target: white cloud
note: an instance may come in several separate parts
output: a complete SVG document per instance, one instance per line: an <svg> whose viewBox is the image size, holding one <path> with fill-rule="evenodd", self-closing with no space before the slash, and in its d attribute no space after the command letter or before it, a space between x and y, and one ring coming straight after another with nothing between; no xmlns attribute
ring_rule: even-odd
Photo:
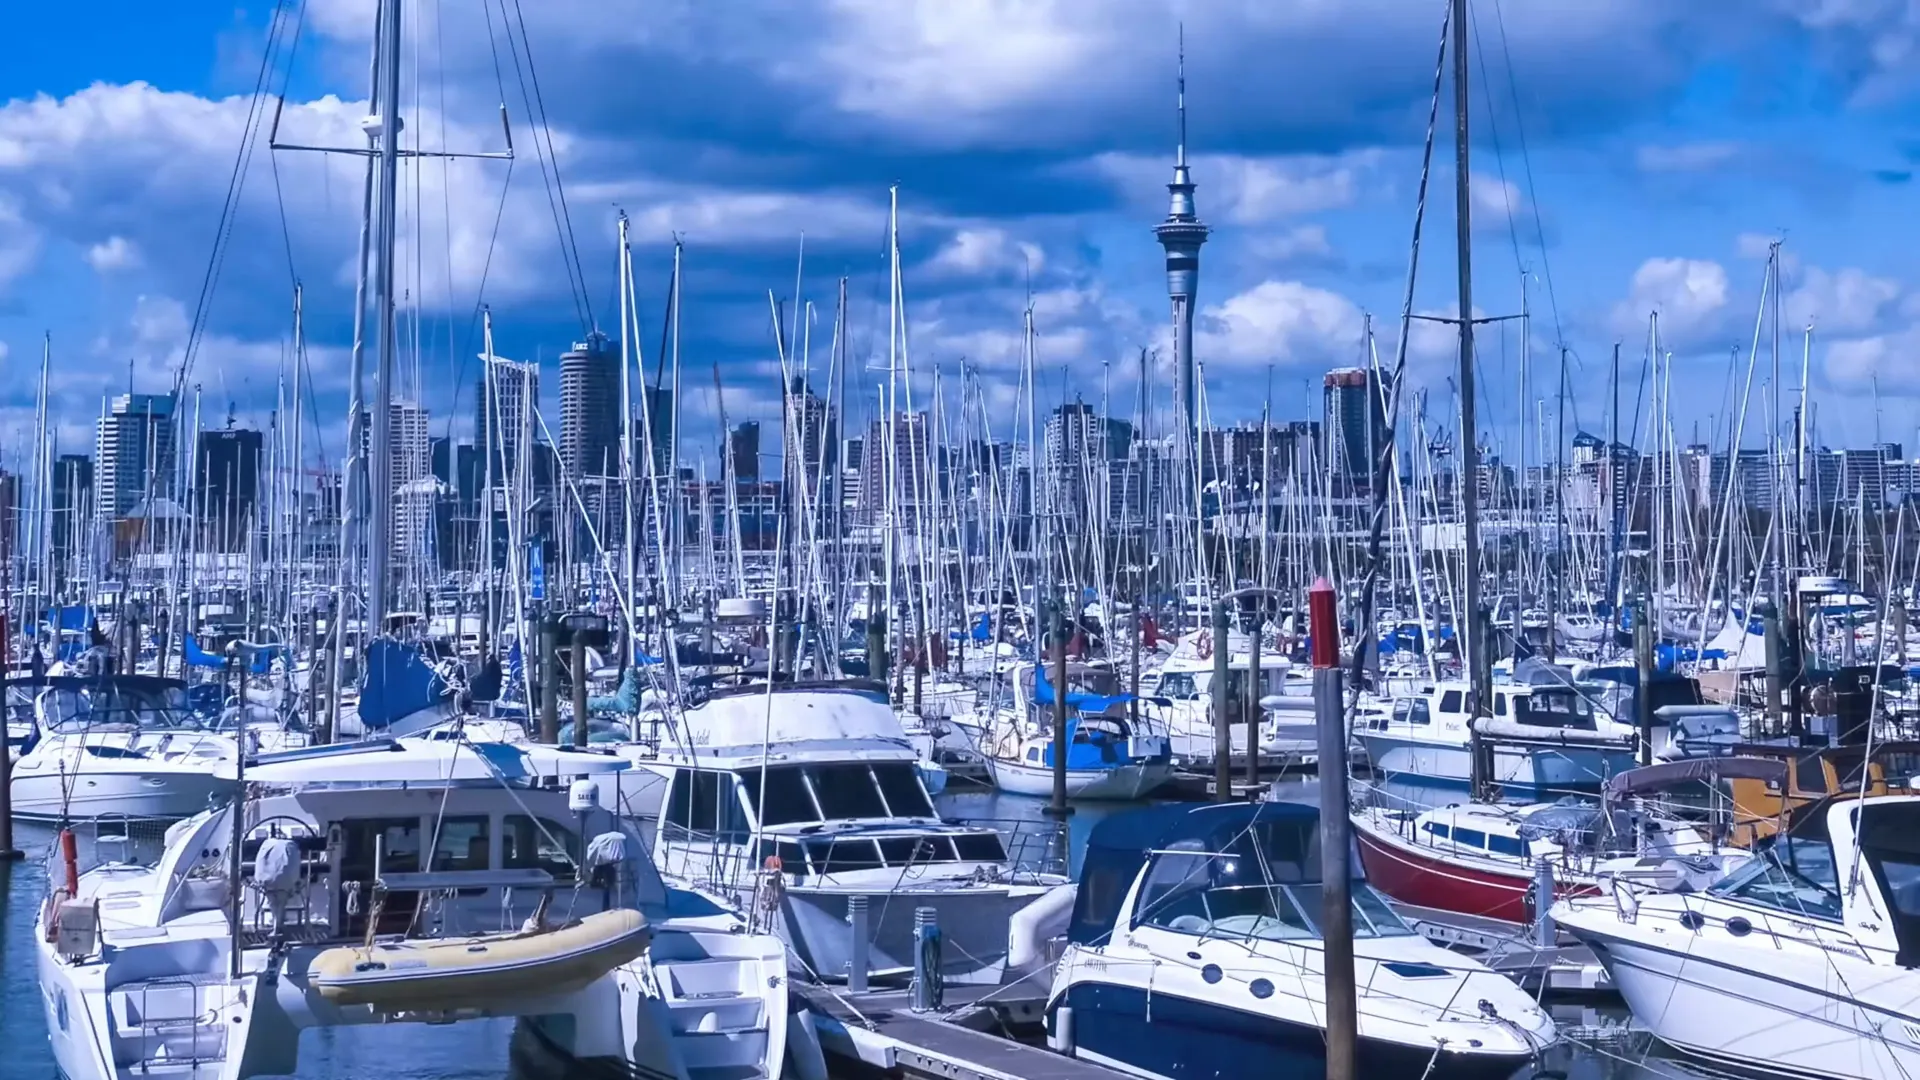
<svg viewBox="0 0 1920 1080"><path fill-rule="evenodd" d="M1505 227L1511 218L1518 219L1527 209L1526 200L1515 184L1496 176L1474 173L1469 178L1469 194L1473 213L1479 222L1490 227L1495 226Z"/></svg>
<svg viewBox="0 0 1920 1080"><path fill-rule="evenodd" d="M1334 255L1324 226L1316 223L1296 226L1280 233L1254 237L1249 242L1249 249L1256 257L1280 262L1326 260Z"/></svg>
<svg viewBox="0 0 1920 1080"><path fill-rule="evenodd" d="M1614 307L1611 322L1615 332L1626 338L1645 332L1649 313L1658 312L1662 337L1677 347L1700 342L1724 327L1729 299L1729 282L1725 269L1718 262L1675 257L1649 258L1634 273L1627 297Z"/></svg>
<svg viewBox="0 0 1920 1080"><path fill-rule="evenodd" d="M116 234L101 242L90 246L85 255L86 261L98 273L104 274L139 267L143 261L139 246L123 236Z"/></svg>
<svg viewBox="0 0 1920 1080"><path fill-rule="evenodd" d="M1842 335L1853 335L1873 330L1902 293L1901 286L1893 280L1873 276L1858 268L1845 268L1832 273L1815 267L1805 270L1795 288L1785 294L1784 314L1790 325L1796 328L1812 323L1817 330Z"/></svg>
<svg viewBox="0 0 1920 1080"><path fill-rule="evenodd" d="M1295 281L1267 280L1217 304L1203 307L1196 322L1195 354L1212 372L1222 367L1274 364L1319 364L1339 360L1350 361L1358 356L1364 322L1362 311L1350 300L1337 293Z"/></svg>
<svg viewBox="0 0 1920 1080"><path fill-rule="evenodd" d="M1240 225L1258 225L1349 206L1358 199L1362 178L1380 161L1380 151L1369 149L1338 155L1301 155L1262 157L1227 155L1194 155L1189 162L1202 220ZM1093 171L1111 181L1128 203L1144 213L1165 214L1168 197L1165 185L1171 176L1171 157L1103 152L1087 162Z"/></svg>
<svg viewBox="0 0 1920 1080"><path fill-rule="evenodd" d="M1771 253L1772 245L1779 241L1779 237L1770 234L1743 232L1736 239L1736 251L1740 257L1748 259L1766 259Z"/></svg>
<svg viewBox="0 0 1920 1080"><path fill-rule="evenodd" d="M1635 158L1637 167L1643 172L1656 173L1677 173L1705 171L1727 163L1740 153L1740 144L1729 141L1704 141L1666 145L1643 145L1637 149Z"/></svg>
<svg viewBox="0 0 1920 1080"><path fill-rule="evenodd" d="M976 275L1005 271L1039 273L1047 264L1043 250L1036 243L1013 240L1004 229L989 227L969 227L957 230L950 241L941 248L929 262L929 268L935 271L963 275Z"/></svg>
<svg viewBox="0 0 1920 1080"><path fill-rule="evenodd" d="M1920 387L1920 379L1915 376L1915 359L1920 356L1920 326L1910 326L1889 333L1830 342L1825 349L1824 368L1828 379L1842 390L1864 390L1875 385L1884 390L1911 390Z"/></svg>

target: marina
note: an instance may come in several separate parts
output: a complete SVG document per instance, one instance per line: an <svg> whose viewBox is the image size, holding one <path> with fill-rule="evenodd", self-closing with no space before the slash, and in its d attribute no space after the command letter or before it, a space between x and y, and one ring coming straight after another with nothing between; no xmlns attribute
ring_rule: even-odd
<svg viewBox="0 0 1920 1080"><path fill-rule="evenodd" d="M1092 275L1125 274L1111 257L1068 288L1128 335L1124 354L1070 366L1044 248L963 225L951 250L924 241L959 220L901 183L824 208L826 255L795 228L792 282L774 261L719 269L694 222L787 237L775 196L628 213L669 187L560 179L593 154L679 152L555 130L535 62L540 37L592 14L441 5L369 0L347 12L273 3L258 71L187 344L88 405L95 454L73 454L68 346L42 331L30 419L0 431L0 1066L7 1079L609 1080L1650 1080L1655 1077L1889 1080L1920 1070L1919 464L1880 436L1876 368L1873 450L1828 448L1816 412L1815 322L1857 307L1781 238L1742 239L1761 279L1748 293L1685 265L1690 299L1753 312L1701 429L1706 366L1675 358L1730 326L1623 301L1605 325L1561 317L1524 138L1521 81L1499 5L1434 0L1404 102L1425 136L1366 161L1411 237L1396 321L1361 314L1338 352L1290 348L1297 322L1199 302L1201 253L1250 223L1262 184L1239 177L1214 226L1201 212L1215 155L1189 154L1188 26L1172 18L1163 83L1172 161L1103 165L1167 215L1129 242L1163 264L1169 320L1129 326ZM268 410L209 312L234 235L243 247L278 242L292 280ZM916 292L989 271L1024 289L1017 314L972 337L941 336L962 313ZM531 229L558 257L580 324L562 343L518 301L548 288L519 256ZM337 172L356 211L296 246L295 162L314 162L330 214ZM1513 289L1473 292L1497 227L1512 233ZM457 222L453 189L498 190L490 235ZM706 304L717 278L782 282L748 305ZM538 172L547 220L508 198L515 165ZM135 269L124 243L85 250L96 273ZM1275 352L1307 379L1303 402L1274 390ZM0 188L0 321L14 210ZM1568 338L1612 339L1604 381ZM246 216L269 182L279 230ZM364 101L333 84L365 60ZM16 157L0 105L0 184ZM493 89L447 88L490 66Z"/></svg>

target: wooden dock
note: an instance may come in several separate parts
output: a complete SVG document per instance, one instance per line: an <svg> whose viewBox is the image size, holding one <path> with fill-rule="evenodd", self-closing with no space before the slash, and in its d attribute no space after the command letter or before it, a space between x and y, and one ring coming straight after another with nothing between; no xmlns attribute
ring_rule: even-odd
<svg viewBox="0 0 1920 1080"><path fill-rule="evenodd" d="M936 1078L940 1080L1120 1080L1123 1074L982 1028L1033 1027L1044 1016L1044 985L1020 998L1006 998L1007 987L948 986L946 1008L940 1013L913 1013L906 990L873 990L859 995L796 982L792 988L810 1014L823 1049L838 1074L850 1069L858 1075Z"/></svg>

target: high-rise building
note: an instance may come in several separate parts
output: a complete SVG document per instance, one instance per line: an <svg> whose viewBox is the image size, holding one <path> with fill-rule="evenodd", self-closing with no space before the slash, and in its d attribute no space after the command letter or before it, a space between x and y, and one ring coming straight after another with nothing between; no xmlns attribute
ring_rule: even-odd
<svg viewBox="0 0 1920 1080"><path fill-rule="evenodd" d="M783 456L792 457L805 469L804 482L811 484L819 482L823 468L833 470L841 460L836 417L825 401L813 392L804 377L794 377L789 386L786 402L789 413L790 433L799 450L797 457L783 452ZM802 478L789 476L790 482L802 482Z"/></svg>
<svg viewBox="0 0 1920 1080"><path fill-rule="evenodd" d="M1193 196L1195 189L1186 160L1186 127L1184 55L1182 50L1178 71L1177 111L1179 128L1173 179L1167 186L1171 198L1168 218L1155 228L1155 235L1164 250L1171 306L1179 411L1184 425L1182 434L1174 444L1180 446L1197 437L1196 362L1192 352L1193 307L1197 291L1200 249L1209 236L1209 228L1199 220Z"/></svg>
<svg viewBox="0 0 1920 1080"><path fill-rule="evenodd" d="M882 522L891 508L897 523L905 524L926 493L924 481L928 461L927 412L901 412L895 416L891 425L884 419L874 419L864 440L860 484L860 513L870 523Z"/></svg>
<svg viewBox="0 0 1920 1080"><path fill-rule="evenodd" d="M610 346L605 336L595 332L560 357L560 414L559 453L566 476L575 480L583 476L618 476L620 471L621 403L621 361L618 349Z"/></svg>
<svg viewBox="0 0 1920 1080"><path fill-rule="evenodd" d="M760 474L760 425L758 421L745 421L734 426L728 435L728 452L730 465L735 483L758 481Z"/></svg>
<svg viewBox="0 0 1920 1080"><path fill-rule="evenodd" d="M396 401L390 404L389 425L392 453L390 504L394 509L392 541L394 553L402 556L427 551L429 533L433 526L433 493L438 490L433 481L429 415L426 407L410 401Z"/></svg>
<svg viewBox="0 0 1920 1080"><path fill-rule="evenodd" d="M176 463L175 420L175 398L170 394L126 394L113 397L107 413L98 420L95 459L96 515L112 520L123 518L149 495L169 496L173 493Z"/></svg>
<svg viewBox="0 0 1920 1080"><path fill-rule="evenodd" d="M476 392L475 442L480 452L483 476L490 464L495 485L518 472L522 465L522 448L533 440L537 427L534 415L539 403L539 369L537 364L516 362L499 357L483 358L484 369Z"/></svg>
<svg viewBox="0 0 1920 1080"><path fill-rule="evenodd" d="M1329 371L1324 378L1324 433L1333 476L1346 480L1354 490L1370 490L1378 452L1386 431L1385 412L1377 380L1372 372L1357 367Z"/></svg>
<svg viewBox="0 0 1920 1080"><path fill-rule="evenodd" d="M52 520L52 549L55 557L63 563L77 550L84 549L88 532L87 523L93 518L94 488L94 463L92 458L83 454L62 454L53 463Z"/></svg>
<svg viewBox="0 0 1920 1080"><path fill-rule="evenodd" d="M260 494L260 466L264 443L262 433L257 430L230 428L199 433L195 472L196 508L201 536L222 551L242 550L250 533Z"/></svg>

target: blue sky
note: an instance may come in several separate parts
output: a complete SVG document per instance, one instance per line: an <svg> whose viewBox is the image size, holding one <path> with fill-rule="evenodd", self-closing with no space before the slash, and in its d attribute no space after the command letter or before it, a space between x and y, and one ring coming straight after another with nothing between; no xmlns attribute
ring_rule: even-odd
<svg viewBox="0 0 1920 1080"><path fill-rule="evenodd" d="M908 336L923 401L937 368L957 416L961 365L977 370L984 404L956 423L1012 430L1023 309L1033 297L1041 407L1071 394L1133 403L1138 350L1166 351L1164 275L1150 228L1166 212L1176 28L1186 23L1191 142L1200 211L1215 231L1203 254L1198 345L1212 414L1222 421L1315 413L1321 372L1359 359L1364 315L1372 312L1383 356L1394 350L1443 0L1108 0L888 0L410 3L402 108L418 146L496 149L504 97L520 158L514 163L424 163L403 177L402 276L409 286L404 384L459 433L471 411L475 309L490 306L502 355L551 360L581 333L563 251L577 248L595 321L615 329L613 225L617 207L633 219L645 353L655 356L673 233L685 241L683 357L689 456L708 452L715 415L772 420L778 410L767 292L791 305L804 233L803 298L818 306L814 363L825 363L836 278L848 275L856 415L865 412L886 357L886 189L899 184ZM1518 312L1527 275L1537 398L1551 392L1561 342L1576 354L1573 416L1589 429L1605 425L1607 355L1618 340L1631 405L1654 311L1672 356L1672 425L1682 441L1726 427L1730 349L1751 343L1769 239L1783 239L1787 392L1798 393L1803 326L1815 325L1809 367L1823 442L1916 441L1920 309L1912 208L1920 159L1920 12L1903 0L1793 0L1676 4L1662 0L1479 0L1473 4L1475 305L1485 316ZM274 10L271 4L95 2L13 11L0 107L0 465L25 456L43 332L52 336L54 414L66 449L86 440L104 392L164 389L183 360ZM352 160L267 151L259 131L188 374L210 425L229 408L261 423L286 363L293 281L303 283L321 447L341 443L359 178ZM304 0L270 66L285 137L345 145L363 114L372 0ZM1483 435L1511 459L1523 437L1517 323L1482 333ZM1450 88L1414 307L1454 310ZM1450 413L1451 333L1428 323L1410 337L1411 370L1435 423ZM536 155L535 77L566 192L574 242L563 245ZM1763 354L1745 441L1762 438ZM1148 393L1164 409L1170 383L1157 369Z"/></svg>

